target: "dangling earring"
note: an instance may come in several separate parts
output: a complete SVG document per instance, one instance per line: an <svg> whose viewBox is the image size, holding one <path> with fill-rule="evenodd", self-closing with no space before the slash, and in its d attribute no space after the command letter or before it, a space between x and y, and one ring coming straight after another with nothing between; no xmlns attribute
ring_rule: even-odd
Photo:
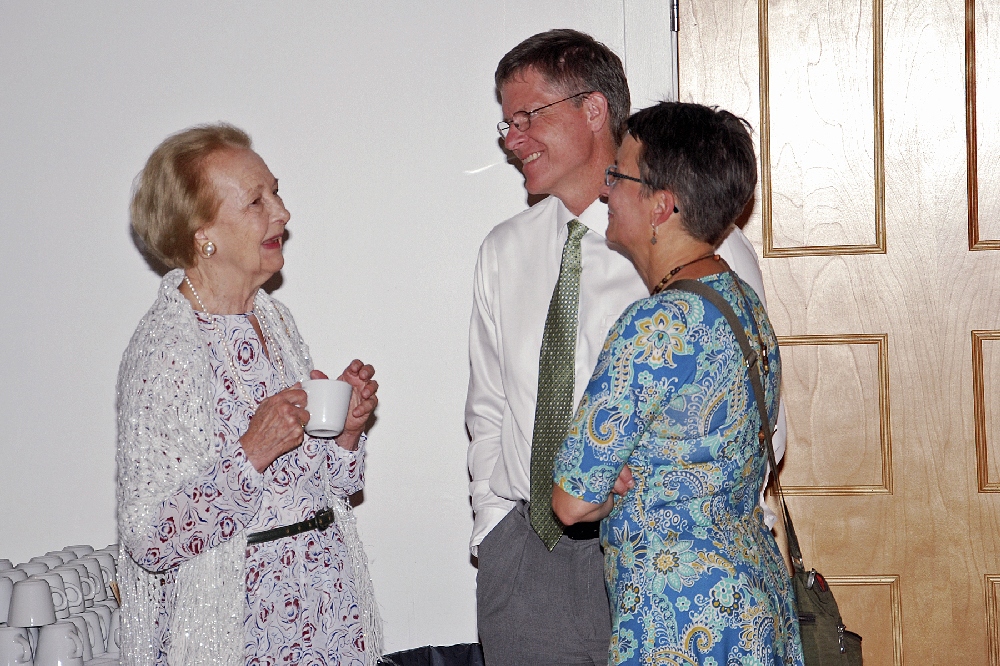
<svg viewBox="0 0 1000 666"><path fill-rule="evenodd" d="M657 244L658 241L657 236L657 229L656 225L651 222L652 232L652 236L650 240L651 244L653 245Z"/></svg>
<svg viewBox="0 0 1000 666"><path fill-rule="evenodd" d="M211 257L216 251L215 245L211 241L207 241L202 245L201 249L203 254L207 257Z"/></svg>

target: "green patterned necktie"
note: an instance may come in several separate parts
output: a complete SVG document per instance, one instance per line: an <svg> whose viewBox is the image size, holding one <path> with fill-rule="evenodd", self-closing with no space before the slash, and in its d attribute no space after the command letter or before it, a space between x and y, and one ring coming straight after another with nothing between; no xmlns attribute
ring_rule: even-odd
<svg viewBox="0 0 1000 666"><path fill-rule="evenodd" d="M530 480L530 524L551 552L562 535L562 529L551 509L555 455L567 434L573 406L575 353L578 321L579 285L581 270L581 240L587 230L586 226L574 219L568 223L569 235L563 249L559 277L551 298L543 334L539 363L538 391L532 441Z"/></svg>

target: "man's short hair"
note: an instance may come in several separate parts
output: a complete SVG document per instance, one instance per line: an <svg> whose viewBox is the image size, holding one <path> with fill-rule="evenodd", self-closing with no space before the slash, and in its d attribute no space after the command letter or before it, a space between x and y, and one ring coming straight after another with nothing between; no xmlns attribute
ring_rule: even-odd
<svg viewBox="0 0 1000 666"><path fill-rule="evenodd" d="M567 95L587 91L601 92L608 102L611 131L616 144L620 145L625 133L625 124L631 109L629 88L621 60L613 51L587 34L571 29L554 29L528 38L509 51L500 61L495 73L495 81L498 91L507 82L530 68L537 70L553 86ZM579 107L582 97L572 101Z"/></svg>
<svg viewBox="0 0 1000 666"><path fill-rule="evenodd" d="M627 120L628 133L641 143L638 159L640 173L649 190L667 190L673 193L681 212L682 223L688 233L698 240L714 245L718 244L729 230L752 196L757 182L757 165L748 122L727 111L694 103L663 102L637 112Z"/></svg>

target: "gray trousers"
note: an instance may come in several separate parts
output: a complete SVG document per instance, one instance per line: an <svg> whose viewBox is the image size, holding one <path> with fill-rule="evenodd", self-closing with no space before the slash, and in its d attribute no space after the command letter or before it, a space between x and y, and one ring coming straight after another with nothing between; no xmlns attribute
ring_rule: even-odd
<svg viewBox="0 0 1000 666"><path fill-rule="evenodd" d="M532 528L523 502L519 502L504 519L488 534L479 547L479 567L477 579L477 616L479 633L487 666L552 666L575 665L602 666L608 663L611 626L609 603L604 580L604 560L598 539L575 541L563 536L550 553Z"/></svg>

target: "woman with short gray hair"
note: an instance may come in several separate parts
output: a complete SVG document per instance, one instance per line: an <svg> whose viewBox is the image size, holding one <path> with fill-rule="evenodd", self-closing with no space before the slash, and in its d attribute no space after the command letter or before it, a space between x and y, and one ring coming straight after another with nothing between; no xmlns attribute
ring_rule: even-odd
<svg viewBox="0 0 1000 666"><path fill-rule="evenodd" d="M563 524L599 520L613 624L609 664L766 664L770 666L800 666L804 662L790 578L757 499L764 482L768 456L763 445L764 427L773 431L778 412L781 366L776 337L758 295L716 253L716 247L750 200L756 183L756 161L746 123L729 112L696 104L662 103L632 115L615 164L608 168L602 194L608 198L608 240L625 249L651 293L627 308L609 334L555 465L553 507ZM745 365L737 330L747 339L756 363ZM759 373L761 410L750 373Z"/></svg>

